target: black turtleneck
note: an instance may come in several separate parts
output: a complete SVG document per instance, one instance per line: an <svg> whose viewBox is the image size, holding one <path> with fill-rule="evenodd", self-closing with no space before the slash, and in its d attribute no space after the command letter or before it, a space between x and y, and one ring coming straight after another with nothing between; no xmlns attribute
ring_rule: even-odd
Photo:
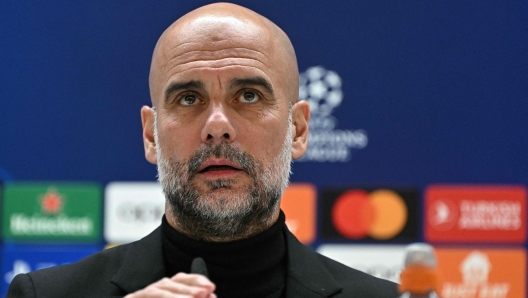
<svg viewBox="0 0 528 298"><path fill-rule="evenodd" d="M253 237L247 239L224 243L196 241L180 233L170 226L164 216L162 220L162 235L165 260L166 276L170 277L179 272L189 273L192 260L197 257L204 258L210 279L216 286L215 294L220 298L250 297L255 298L278 298L283 297L286 275L286 247L283 229L285 225L285 216L281 210L278 220L267 230Z"/></svg>

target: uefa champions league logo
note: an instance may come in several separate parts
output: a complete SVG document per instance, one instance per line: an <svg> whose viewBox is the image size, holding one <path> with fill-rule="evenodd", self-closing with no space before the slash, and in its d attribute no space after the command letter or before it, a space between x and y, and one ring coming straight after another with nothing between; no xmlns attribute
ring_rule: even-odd
<svg viewBox="0 0 528 298"><path fill-rule="evenodd" d="M320 66L308 68L304 73L300 74L299 98L307 100L310 105L312 115L329 115L335 107L340 105L343 97L341 89L341 79L337 73L333 71L328 71Z"/></svg>
<svg viewBox="0 0 528 298"><path fill-rule="evenodd" d="M343 98L343 94L341 89L342 81L340 77L335 71L327 70L321 66L309 67L305 72L300 74L299 99L307 100L310 106L311 111L309 144L307 153L298 161L329 162L345 162L351 159L353 151L366 147L368 142L368 138L365 130L343 130L335 129L338 122L336 118L331 115L334 109L341 105Z"/></svg>

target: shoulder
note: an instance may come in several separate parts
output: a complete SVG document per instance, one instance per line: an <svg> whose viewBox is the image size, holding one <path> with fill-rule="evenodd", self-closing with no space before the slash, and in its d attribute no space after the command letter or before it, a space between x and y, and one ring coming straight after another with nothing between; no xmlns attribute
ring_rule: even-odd
<svg viewBox="0 0 528 298"><path fill-rule="evenodd" d="M39 270L25 274L17 275L11 284L7 297L74 297L79 294L80 290L86 293L107 292L120 291L117 287L110 283L110 279L119 269L131 245L122 245L120 246L108 249L89 256L75 263Z"/></svg>
<svg viewBox="0 0 528 298"><path fill-rule="evenodd" d="M299 295L291 297L306 297L314 293L320 296L326 297L330 294L332 298L389 298L398 297L397 284L384 279L380 279L355 269L351 268L322 255L312 250L311 248L300 243L295 236L286 229L286 239L288 250L288 272L292 280L296 281L290 285L295 286L295 291Z"/></svg>
<svg viewBox="0 0 528 298"><path fill-rule="evenodd" d="M7 293L6 298L17 298L21 297L25 298L36 297L34 286L32 281L28 274L18 274L12 281Z"/></svg>
<svg viewBox="0 0 528 298"><path fill-rule="evenodd" d="M50 297L56 298L67 297L89 297L122 296L128 291L139 289L160 278L164 272L162 250L160 237L161 233L159 227L145 237L137 241L98 252L75 263L36 271L16 277L10 287L10 292L16 293L22 286L28 289L32 289L33 293L21 295L7 296L10 297L37 297L41 298ZM146 272L156 272L153 276L143 274Z"/></svg>
<svg viewBox="0 0 528 298"><path fill-rule="evenodd" d="M359 297L398 297L397 284L387 280L378 278L358 270L351 268L333 260L320 254L316 253L319 260L329 272L343 288L341 293L346 295L342 297L348 297L348 293L356 295ZM338 294L336 297L340 297Z"/></svg>
<svg viewBox="0 0 528 298"><path fill-rule="evenodd" d="M102 275L113 274L118 269L130 246L130 244L123 245L104 250L84 258L77 262L70 264L58 266L32 272L28 274L34 279L39 278L44 278L50 276L54 278L58 277L70 279L74 279L77 274L87 275L87 272L98 272L98 275Z"/></svg>

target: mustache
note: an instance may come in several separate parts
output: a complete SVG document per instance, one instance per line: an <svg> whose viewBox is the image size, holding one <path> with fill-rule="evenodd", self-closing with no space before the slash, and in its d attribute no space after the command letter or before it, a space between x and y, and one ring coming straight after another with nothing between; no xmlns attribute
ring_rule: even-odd
<svg viewBox="0 0 528 298"><path fill-rule="evenodd" d="M235 164L242 169L251 177L256 177L256 162L254 158L244 151L225 142L216 145L208 144L201 147L189 158L188 167L189 179L194 178L198 171L205 162L212 157L225 159Z"/></svg>

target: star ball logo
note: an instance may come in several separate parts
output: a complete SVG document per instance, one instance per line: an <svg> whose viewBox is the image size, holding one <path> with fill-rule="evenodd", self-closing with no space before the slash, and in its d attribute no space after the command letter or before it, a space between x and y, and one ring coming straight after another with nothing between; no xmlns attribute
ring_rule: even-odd
<svg viewBox="0 0 528 298"><path fill-rule="evenodd" d="M342 103L343 98L343 94L341 89L342 81L339 75L334 71L328 70L321 66L309 67L305 72L300 74L299 97L300 100L305 100L309 103L311 111L309 142L308 150L304 156L298 161L327 162L346 162L350 159L354 151L365 148L368 143L367 133L363 130L345 130L335 129L338 122L336 118L331 115L332 111Z"/></svg>
<svg viewBox="0 0 528 298"><path fill-rule="evenodd" d="M400 240L413 241L417 239L419 234L418 221L418 192L411 190L357 188L348 190L330 189L323 192L323 198L322 211L323 215L322 226L322 236L327 240L376 241L381 242L393 240Z"/></svg>

